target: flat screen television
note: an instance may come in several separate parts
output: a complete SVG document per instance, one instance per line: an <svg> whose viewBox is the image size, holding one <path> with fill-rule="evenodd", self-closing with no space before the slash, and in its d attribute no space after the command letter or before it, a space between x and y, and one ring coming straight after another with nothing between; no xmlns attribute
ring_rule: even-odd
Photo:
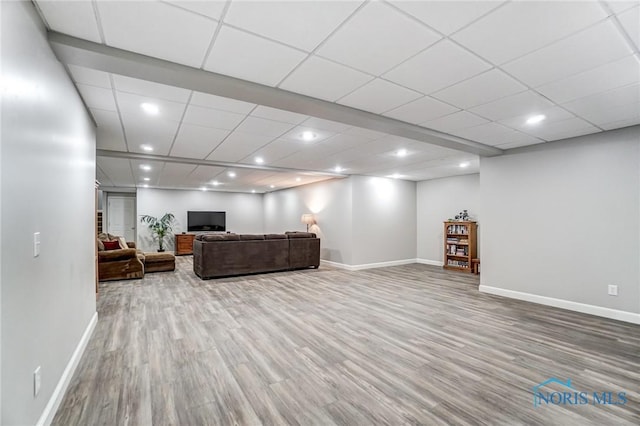
<svg viewBox="0 0 640 426"><path fill-rule="evenodd" d="M214 211L187 211L188 219L188 232L203 232L222 231L226 231L226 212Z"/></svg>

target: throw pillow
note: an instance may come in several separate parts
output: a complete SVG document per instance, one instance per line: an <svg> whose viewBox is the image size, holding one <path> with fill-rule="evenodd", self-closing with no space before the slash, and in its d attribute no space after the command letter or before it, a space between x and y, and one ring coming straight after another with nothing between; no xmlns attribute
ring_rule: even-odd
<svg viewBox="0 0 640 426"><path fill-rule="evenodd" d="M97 245L98 251L104 251L105 249L103 242L99 239L97 239Z"/></svg>
<svg viewBox="0 0 640 426"><path fill-rule="evenodd" d="M105 250L116 250L120 249L119 241L115 240L117 241L103 241L103 244L105 248Z"/></svg>

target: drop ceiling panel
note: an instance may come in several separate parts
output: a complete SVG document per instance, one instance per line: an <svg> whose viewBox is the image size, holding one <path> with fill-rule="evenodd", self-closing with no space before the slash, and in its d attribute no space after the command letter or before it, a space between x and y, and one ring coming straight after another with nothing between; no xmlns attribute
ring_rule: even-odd
<svg viewBox="0 0 640 426"><path fill-rule="evenodd" d="M224 9L226 2L222 1L204 1L177 0L173 1L166 1L180 8L186 9L213 19L219 20L222 13Z"/></svg>
<svg viewBox="0 0 640 426"><path fill-rule="evenodd" d="M199 184L193 181L190 175L197 166L188 164L168 163L164 163L156 183L161 186L170 186L178 184L185 185L193 184L194 187Z"/></svg>
<svg viewBox="0 0 640 426"><path fill-rule="evenodd" d="M346 124L314 117L310 117L302 123L304 126L309 127L315 129L327 131L335 133L342 133L347 131L353 127Z"/></svg>
<svg viewBox="0 0 640 426"><path fill-rule="evenodd" d="M564 120L548 123L528 132L529 134L533 134L539 138L548 141L552 141L574 136L599 132L600 130L582 119L575 117Z"/></svg>
<svg viewBox="0 0 640 426"><path fill-rule="evenodd" d="M100 36L93 6L93 2L48 1L37 1L37 5L40 9L45 17L48 24L52 30L76 37L86 39L98 43L102 42Z"/></svg>
<svg viewBox="0 0 640 426"><path fill-rule="evenodd" d="M133 152L145 152L140 145L151 145L154 149L154 154L167 155L172 144L178 128L178 121L155 120L142 116L137 116L130 114L122 117L124 129L128 144L129 150Z"/></svg>
<svg viewBox="0 0 640 426"><path fill-rule="evenodd" d="M491 120L501 120L512 117L529 114L530 115L540 114L540 111L548 109L555 105L534 91L527 91L521 93L503 98L490 103L478 106L470 109L471 112Z"/></svg>
<svg viewBox="0 0 640 426"><path fill-rule="evenodd" d="M382 2L370 2L360 10L325 42L317 51L318 55L352 67L361 71L375 75L380 75L425 48L436 42L441 36Z"/></svg>
<svg viewBox="0 0 640 426"><path fill-rule="evenodd" d="M112 90L94 86L90 86L81 84L76 84L77 87L88 108L99 109L110 111L117 111L116 105Z"/></svg>
<svg viewBox="0 0 640 426"><path fill-rule="evenodd" d="M180 127L172 149L171 148L170 156L203 159L205 158L231 133L227 130L218 129L199 126L183 123Z"/></svg>
<svg viewBox="0 0 640 426"><path fill-rule="evenodd" d="M527 90L528 88L498 69L491 70L449 87L433 94L432 96L463 109L483 104Z"/></svg>
<svg viewBox="0 0 640 426"><path fill-rule="evenodd" d="M68 66L73 82L85 85L94 86L110 89L112 87L108 73L74 65L70 64Z"/></svg>
<svg viewBox="0 0 640 426"><path fill-rule="evenodd" d="M447 115L460 109L427 96L425 96L387 112L384 115L403 121L415 124L423 123L423 122Z"/></svg>
<svg viewBox="0 0 640 426"><path fill-rule="evenodd" d="M144 80L132 78L120 75L113 74L113 80L115 85L115 89L122 92L132 93L146 97L162 99L185 104L188 102L190 91L188 90Z"/></svg>
<svg viewBox="0 0 640 426"><path fill-rule="evenodd" d="M210 42L217 27L217 21L159 2L140 1L130 2L97 2L106 41L107 45L195 67L200 67L203 61Z"/></svg>
<svg viewBox="0 0 640 426"><path fill-rule="evenodd" d="M527 121L530 117L530 115L524 115L513 117L500 121L501 124L523 132L529 134L536 135L539 129L547 127L551 123L559 121L563 121L574 117L574 115L563 108L553 106L552 108L541 110L538 113L547 117L541 122L533 124L528 124Z"/></svg>
<svg viewBox="0 0 640 426"><path fill-rule="evenodd" d="M489 122L490 121L467 111L460 111L437 119L431 120L421 124L424 127L447 133L456 130L475 126Z"/></svg>
<svg viewBox="0 0 640 426"><path fill-rule="evenodd" d="M122 126L117 112L93 109L91 111L97 124L96 135L96 140L97 148L102 149L121 151L127 151L127 149L122 130Z"/></svg>
<svg viewBox="0 0 640 426"><path fill-rule="evenodd" d="M264 106L260 105L252 111L250 115L256 117L263 118L276 121L293 124L299 124L307 119L309 117L307 115L299 114L274 108Z"/></svg>
<svg viewBox="0 0 640 426"><path fill-rule="evenodd" d="M179 122L181 120L186 106L185 104L173 102L148 96L144 96L122 92L116 92L116 96L118 104L119 110L123 117L132 120L134 116L142 117L147 123L156 123L168 120ZM151 115L144 112L141 106L144 102L154 104L158 107L159 111L157 115Z"/></svg>
<svg viewBox="0 0 640 426"><path fill-rule="evenodd" d="M231 130L237 127L240 122L245 118L245 114L240 114L219 110L201 107L190 104L187 109L183 119L184 123L220 129Z"/></svg>
<svg viewBox="0 0 640 426"><path fill-rule="evenodd" d="M102 187L107 186L114 186L113 182L109 179L108 175L101 170L99 166L97 167L96 168L96 178Z"/></svg>
<svg viewBox="0 0 640 426"><path fill-rule="evenodd" d="M638 0L611 0L603 2L615 13L620 13L630 8L638 5Z"/></svg>
<svg viewBox="0 0 640 426"><path fill-rule="evenodd" d="M332 102L346 95L374 78L374 77L349 67L312 55L290 74L279 86L282 89L314 97Z"/></svg>
<svg viewBox="0 0 640 426"><path fill-rule="evenodd" d="M563 107L588 120L597 124L602 124L614 121L620 112L626 109L639 111L637 105L640 104L640 84L633 84L586 97L564 104Z"/></svg>
<svg viewBox="0 0 640 426"><path fill-rule="evenodd" d="M311 127L303 126L296 126L288 132L281 136L282 139L294 140L299 142L301 146L316 144L334 135L336 133L323 130L316 129ZM304 140L303 134L306 132L311 132L315 136L313 140L309 141Z"/></svg>
<svg viewBox="0 0 640 426"><path fill-rule="evenodd" d="M622 59L599 67L540 87L535 89L555 102L559 103L563 103L587 96L613 89L619 87L637 83L640 81L640 66L639 59L635 56L629 56Z"/></svg>
<svg viewBox="0 0 640 426"><path fill-rule="evenodd" d="M393 0L391 4L414 16L428 25L446 35L448 35L458 30L479 18L493 9L504 3L503 1L417 1Z"/></svg>
<svg viewBox="0 0 640 426"><path fill-rule="evenodd" d="M421 94L390 82L377 78L348 95L339 100L340 104L375 113L381 113L395 108L420 97Z"/></svg>
<svg viewBox="0 0 640 426"><path fill-rule="evenodd" d="M511 62L503 66L504 69L529 85L534 87L570 76L622 58L631 54L631 50L621 34L610 19L567 38Z"/></svg>
<svg viewBox="0 0 640 426"><path fill-rule="evenodd" d="M261 148L253 154L242 159L242 163L253 163L255 157L261 157L269 160L271 165L279 160L288 156L298 151L303 148L298 141L282 139L276 139Z"/></svg>
<svg viewBox="0 0 640 426"><path fill-rule="evenodd" d="M573 2L520 1L508 3L452 36L452 38L495 64L501 64L533 51L606 18L606 14L597 2Z"/></svg>
<svg viewBox="0 0 640 426"><path fill-rule="evenodd" d="M195 185L199 185L208 183L215 179L218 176L226 170L222 167L210 166L197 166L189 176L191 180Z"/></svg>
<svg viewBox="0 0 640 426"><path fill-rule="evenodd" d="M306 57L305 53L287 46L223 25L205 64L204 69L263 84L271 86L275 86L286 76Z"/></svg>
<svg viewBox="0 0 640 426"><path fill-rule="evenodd" d="M455 131L454 134L464 138L479 141L488 145L497 146L509 143L518 143L522 145L529 145L543 142L544 141L534 137L509 128L497 123L488 123L482 125Z"/></svg>
<svg viewBox="0 0 640 426"><path fill-rule="evenodd" d="M129 160L125 159L110 158L104 157L97 157L96 161L98 166L107 176L110 181L116 186L130 186L134 185L134 179Z"/></svg>
<svg viewBox="0 0 640 426"><path fill-rule="evenodd" d="M625 127L630 126L639 125L640 123L640 118L636 118L632 119L618 120L612 122L600 125L598 126L605 130L611 130Z"/></svg>
<svg viewBox="0 0 640 426"><path fill-rule="evenodd" d="M274 138L265 134L253 133L245 133L238 131L234 131L225 139L223 143L218 146L207 158L208 160L223 161L238 161L246 157L267 144ZM269 161L269 159L264 160Z"/></svg>
<svg viewBox="0 0 640 426"><path fill-rule="evenodd" d="M256 105L254 104L232 99L199 92L193 92L190 103L192 105L221 110L245 115L251 112Z"/></svg>
<svg viewBox="0 0 640 426"><path fill-rule="evenodd" d="M491 65L466 50L447 40L443 40L412 58L385 74L385 78L409 88L428 94L462 81L489 69Z"/></svg>
<svg viewBox="0 0 640 426"><path fill-rule="evenodd" d="M230 6L225 17L225 22L252 32L310 52L347 18L359 5L362 1L344 1L322 2L302 1L298 2L284 1L261 2L257 1L234 1Z"/></svg>
<svg viewBox="0 0 640 426"><path fill-rule="evenodd" d="M237 132L251 133L264 136L264 137L273 139L282 135L294 127L292 124L248 116L237 128Z"/></svg>
<svg viewBox="0 0 640 426"><path fill-rule="evenodd" d="M636 49L640 49L640 6L636 7L618 15L618 19L626 32L634 43L636 48Z"/></svg>

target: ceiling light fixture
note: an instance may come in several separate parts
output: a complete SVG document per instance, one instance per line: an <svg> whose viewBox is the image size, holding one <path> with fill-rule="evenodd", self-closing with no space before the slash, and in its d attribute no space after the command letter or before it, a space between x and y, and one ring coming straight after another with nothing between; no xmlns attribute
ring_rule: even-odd
<svg viewBox="0 0 640 426"><path fill-rule="evenodd" d="M401 157L405 157L408 153L409 152L405 149L401 149L396 152L396 156Z"/></svg>
<svg viewBox="0 0 640 426"><path fill-rule="evenodd" d="M470 163L468 162L463 162L459 164L459 167L464 168L468 167L469 165L470 167Z"/></svg>
<svg viewBox="0 0 640 426"><path fill-rule="evenodd" d="M153 147L149 145L143 144L144 145L140 145L141 149L147 152L151 152L155 149Z"/></svg>
<svg viewBox="0 0 640 426"><path fill-rule="evenodd" d="M339 173L345 170L345 169L339 166L336 166L334 169L335 172Z"/></svg>
<svg viewBox="0 0 640 426"><path fill-rule="evenodd" d="M227 174L229 177L234 178L236 177L236 173L233 171L229 171Z"/></svg>
<svg viewBox="0 0 640 426"><path fill-rule="evenodd" d="M256 193L256 190L254 189L251 190L252 193Z"/></svg>
<svg viewBox="0 0 640 426"><path fill-rule="evenodd" d="M148 177L144 177L143 180L146 181L150 181L150 178Z"/></svg>
<svg viewBox="0 0 640 426"><path fill-rule="evenodd" d="M221 183L216 180L214 180L213 182L212 180L212 185L217 186L221 185L219 184Z"/></svg>
<svg viewBox="0 0 640 426"><path fill-rule="evenodd" d="M394 179L398 179L402 176L400 174L396 173L393 174L388 177L390 177Z"/></svg>
<svg viewBox="0 0 640 426"><path fill-rule="evenodd" d="M148 114L152 115L156 115L159 113L159 109L158 105L151 103L149 103L145 102L140 105L143 110L144 111Z"/></svg>
<svg viewBox="0 0 640 426"><path fill-rule="evenodd" d="M145 171L149 171L151 170L151 166L143 164L144 165L140 165L140 168Z"/></svg>
<svg viewBox="0 0 640 426"><path fill-rule="evenodd" d="M270 188L273 188L271 189L275 188L275 185L271 184L273 185L270 185Z"/></svg>
<svg viewBox="0 0 640 426"><path fill-rule="evenodd" d="M300 182L301 180L300 176L299 178L298 176L295 180L297 181L295 182Z"/></svg>
<svg viewBox="0 0 640 426"><path fill-rule="evenodd" d="M143 186L144 188L148 188L150 186L148 184L144 184Z"/></svg>
<svg viewBox="0 0 640 426"><path fill-rule="evenodd" d="M207 191L207 188L205 187L201 187L200 190L203 191Z"/></svg>
<svg viewBox="0 0 640 426"><path fill-rule="evenodd" d="M546 119L546 116L541 114L540 115L536 115L532 116L528 119L527 119L526 123L530 125L536 124Z"/></svg>
<svg viewBox="0 0 640 426"><path fill-rule="evenodd" d="M317 136L316 134L310 131L304 131L302 134L302 139L305 141L310 141L316 138Z"/></svg>
<svg viewBox="0 0 640 426"><path fill-rule="evenodd" d="M261 157L256 157L255 159L255 163L259 164L263 164L264 163L264 159Z"/></svg>

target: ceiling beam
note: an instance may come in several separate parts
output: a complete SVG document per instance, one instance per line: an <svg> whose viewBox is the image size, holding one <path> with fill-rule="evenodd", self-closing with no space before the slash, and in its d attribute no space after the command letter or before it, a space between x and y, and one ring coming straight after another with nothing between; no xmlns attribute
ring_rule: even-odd
<svg viewBox="0 0 640 426"><path fill-rule="evenodd" d="M334 172L322 171L313 171L290 168L228 162L169 156L160 155L97 149L96 154L97 157L105 157L145 161L154 161L171 163L188 164L202 166L211 166L238 169L246 169L277 172L282 173L293 173L298 175L313 176L324 176L336 178L345 178L349 175Z"/></svg>
<svg viewBox="0 0 640 426"><path fill-rule="evenodd" d="M391 118L272 87L163 60L115 48L54 32L48 32L48 39L56 55L61 62L177 87L262 105L364 128L460 151L483 156L495 156L504 153L500 149Z"/></svg>

